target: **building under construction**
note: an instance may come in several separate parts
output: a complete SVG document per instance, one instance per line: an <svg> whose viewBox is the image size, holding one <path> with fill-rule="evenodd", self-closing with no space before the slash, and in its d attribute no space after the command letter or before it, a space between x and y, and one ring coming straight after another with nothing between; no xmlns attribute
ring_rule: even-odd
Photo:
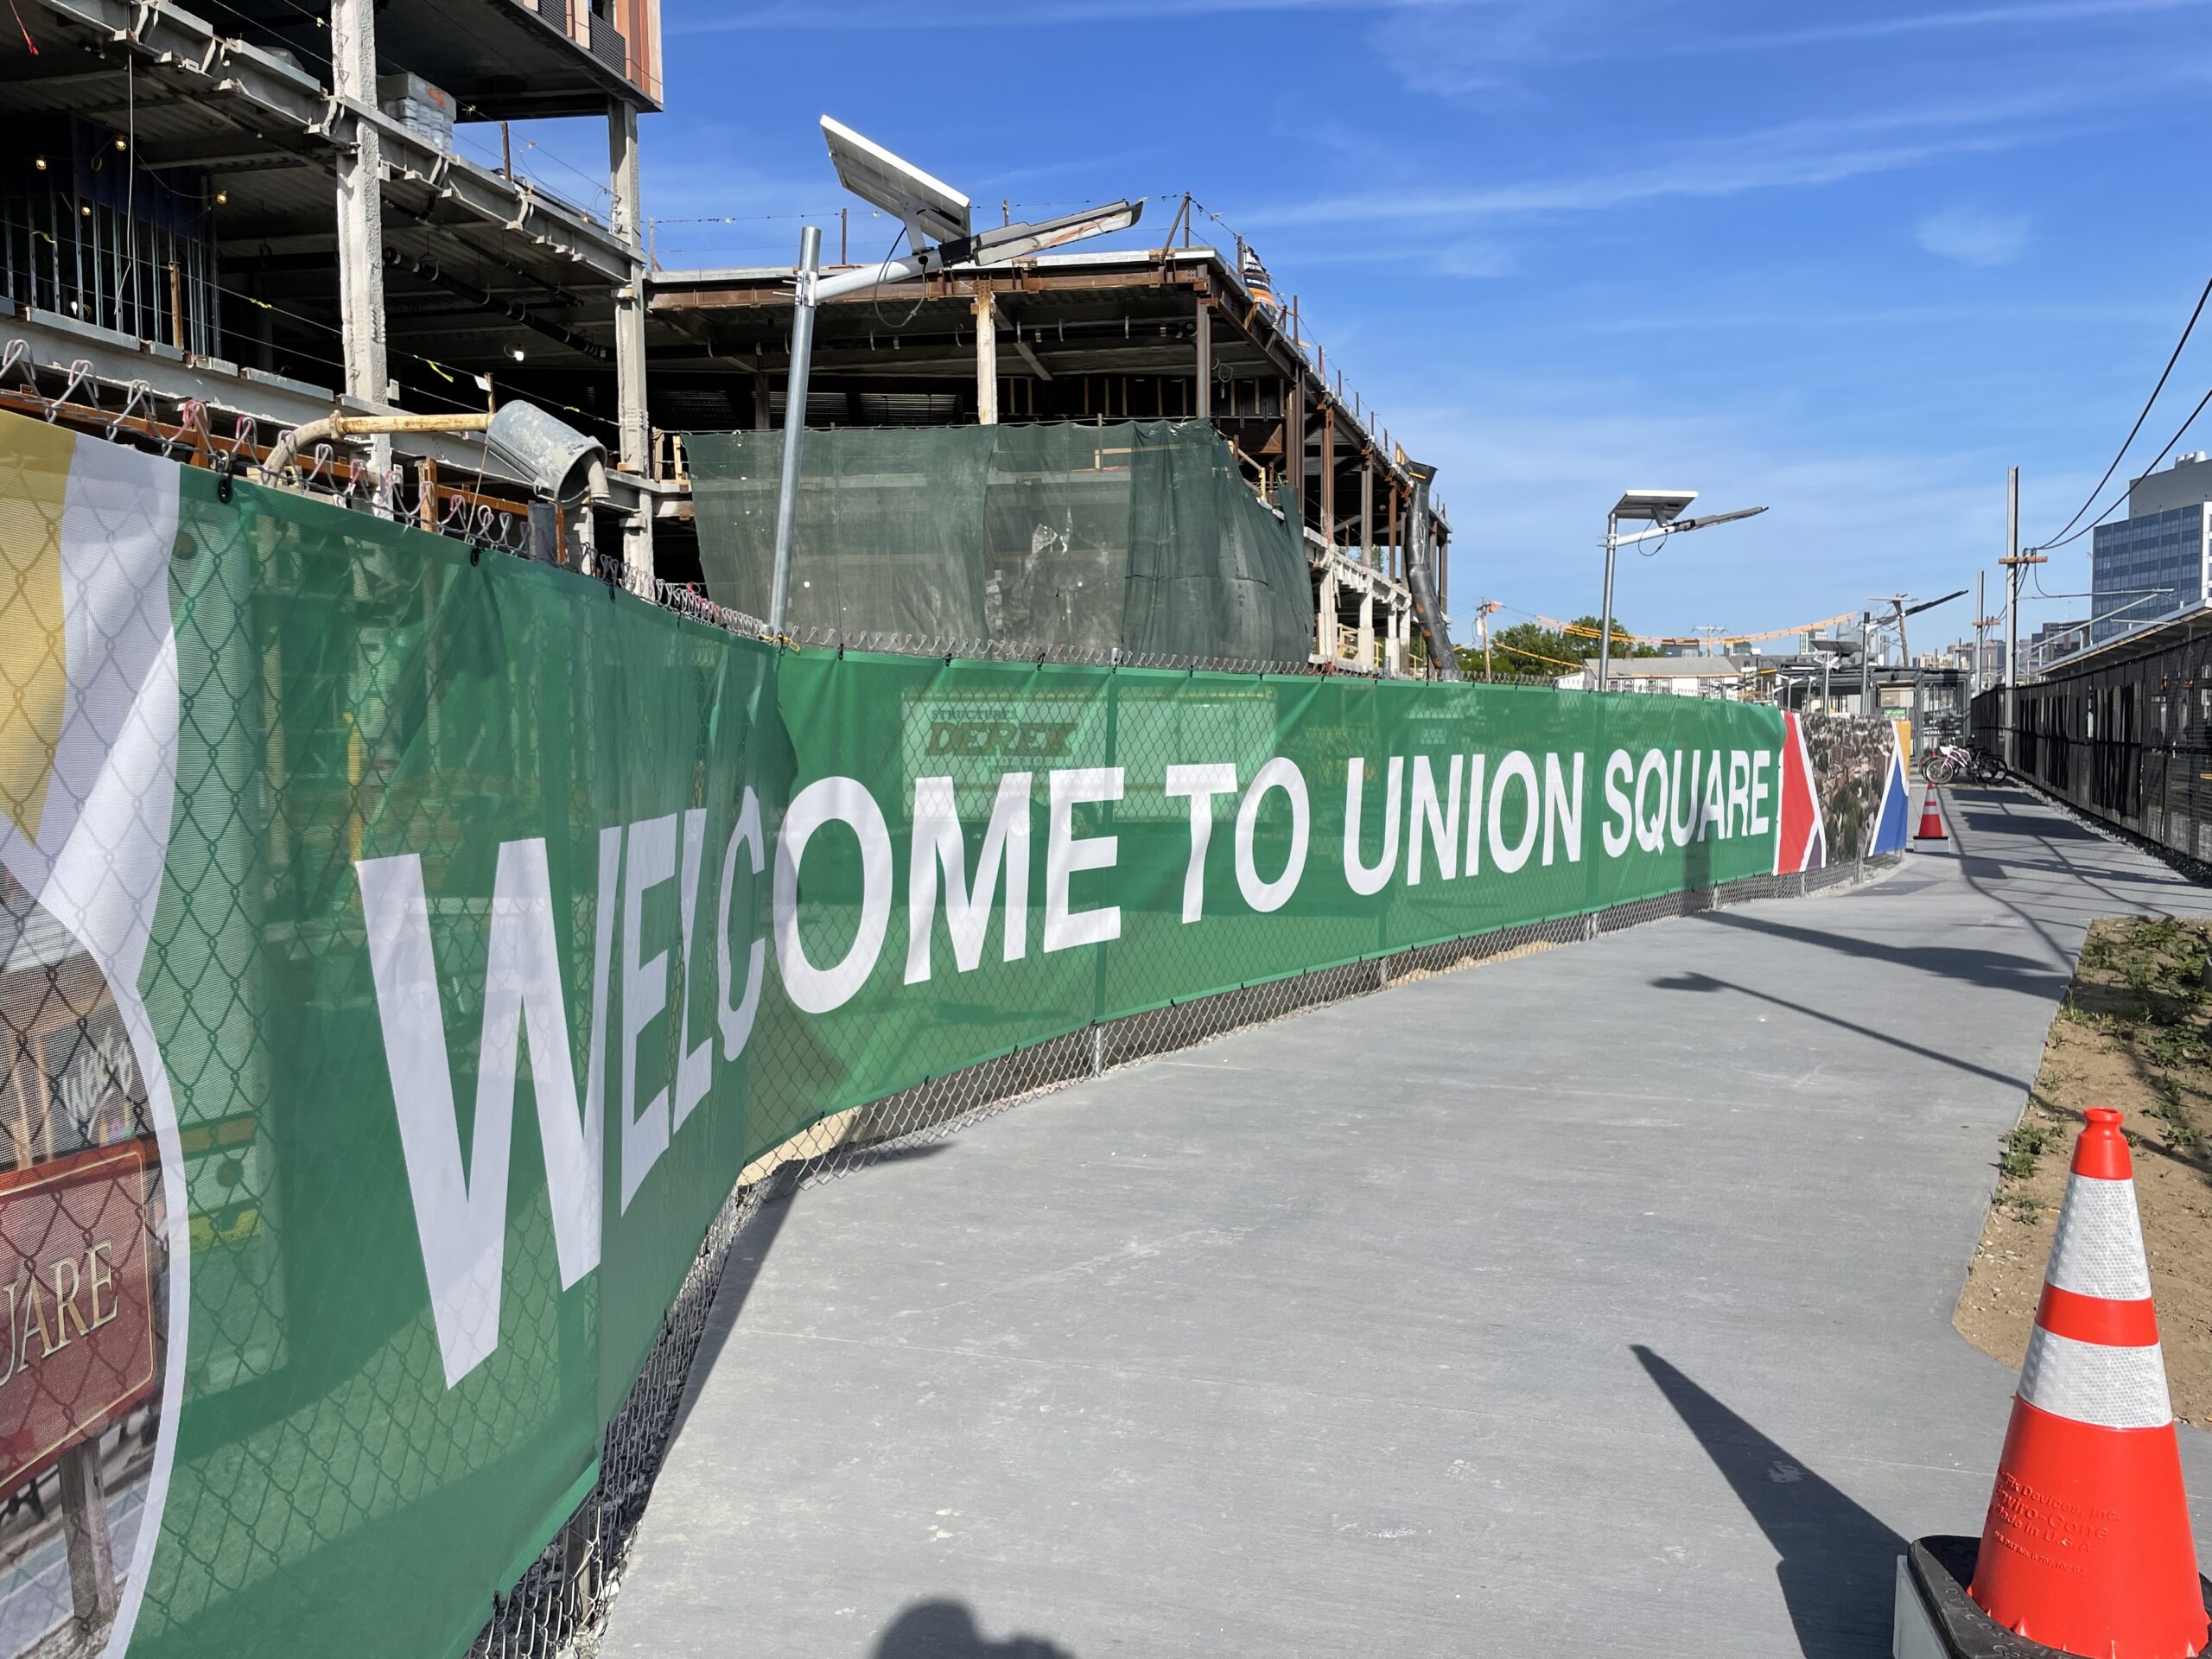
<svg viewBox="0 0 2212 1659"><path fill-rule="evenodd" d="M22 28L0 41L1 404L239 469L267 463L281 433L339 415L410 430L320 433L284 460L296 482L450 531L563 558L594 553L637 586L702 580L683 432L760 429L780 419L790 365L791 270L658 271L645 255L637 134L661 97L658 0L331 0L326 12L293 0L19 0ZM1294 537L1312 611L1309 660L1370 671L1402 672L1416 655L1406 557L1422 480L1276 297L1249 249L1191 247L1186 210L1147 251L1043 256L986 270L962 267L822 308L808 425L878 428L1155 422L1210 423L1244 484ZM465 428L510 397L536 403L604 444L609 463L590 505L531 512L533 477ZM561 195L518 171L499 144L507 121L555 117L603 119L608 138L606 180ZM1421 508L1440 601L1449 603L1449 524L1433 503Z"/></svg>

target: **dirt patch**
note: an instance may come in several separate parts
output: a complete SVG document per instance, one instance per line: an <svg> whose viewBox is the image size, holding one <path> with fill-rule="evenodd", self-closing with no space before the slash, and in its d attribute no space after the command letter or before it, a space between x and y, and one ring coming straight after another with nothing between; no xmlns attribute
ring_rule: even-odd
<svg viewBox="0 0 2212 1659"><path fill-rule="evenodd" d="M2014 1369L2022 1362L2050 1252L2074 1141L2089 1106L2118 1109L2133 1152L2139 1205L2175 1412L2181 1420L2212 1426L2212 990L2205 983L2212 923L2132 918L2103 919L2092 925L2067 997L2052 1025L2023 1121L2000 1141L1996 1193L1953 1321L1975 1346Z"/></svg>

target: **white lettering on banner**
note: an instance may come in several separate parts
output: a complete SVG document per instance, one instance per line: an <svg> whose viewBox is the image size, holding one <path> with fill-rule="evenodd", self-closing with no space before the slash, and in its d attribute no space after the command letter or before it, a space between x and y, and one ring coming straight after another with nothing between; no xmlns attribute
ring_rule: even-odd
<svg viewBox="0 0 2212 1659"><path fill-rule="evenodd" d="M1554 861L1554 830L1558 830L1569 862L1579 862L1581 855L1580 830L1585 789L1585 755L1578 751L1573 756L1571 791L1564 779L1558 753L1548 753L1545 759L1544 817L1542 865L1548 867Z"/></svg>
<svg viewBox="0 0 2212 1659"><path fill-rule="evenodd" d="M1661 852L1666 844L1669 811L1669 791L1666 755L1656 747L1647 751L1638 768L1634 796L1637 845L1647 852ZM1647 785L1656 780L1656 799L1646 814Z"/></svg>
<svg viewBox="0 0 2212 1659"><path fill-rule="evenodd" d="M850 777L833 776L816 780L799 791L787 807L777 844L772 886L773 924L779 970L790 999L803 1013L819 1014L833 1011L855 995L874 969L887 931L893 880L893 849L882 811L866 787ZM863 881L855 937L844 957L829 968L817 968L808 958L799 933L800 868L808 842L817 830L830 822L844 823L859 838Z"/></svg>
<svg viewBox="0 0 2212 1659"><path fill-rule="evenodd" d="M1076 873L1113 868L1118 858L1118 836L1077 838L1072 833L1072 809L1076 804L1119 802L1124 791L1122 767L1064 769L1050 773L1043 950L1048 953L1118 938L1121 933L1121 910L1117 905L1073 912L1070 907L1070 877Z"/></svg>
<svg viewBox="0 0 2212 1659"><path fill-rule="evenodd" d="M1634 778L1634 761L1626 750L1615 750L1608 758L1604 775L1604 785L1609 815L1618 820L1618 834L1613 822L1601 823L1601 841L1607 858L1619 858L1624 855L1634 835L1634 808L1630 796L1615 782L1617 778L1625 784Z"/></svg>
<svg viewBox="0 0 2212 1659"><path fill-rule="evenodd" d="M1241 894L1254 911L1267 914L1281 908L1294 895L1307 859L1310 825L1309 800L1303 774L1293 760L1280 756L1270 759L1255 774L1238 808L1235 834L1236 868ZM1287 795L1292 812L1291 838L1284 871L1272 881L1263 880L1258 874L1255 856L1255 823L1261 803L1268 791L1280 789Z"/></svg>
<svg viewBox="0 0 2212 1659"><path fill-rule="evenodd" d="M1393 874L1397 861L1400 819L1400 798L1403 768L1402 757L1389 757L1386 771L1383 843L1378 861L1372 868L1364 864L1360 855L1361 825L1365 761L1357 756L1349 761L1344 832L1344 860L1347 881L1355 893L1370 897L1382 890Z"/></svg>
<svg viewBox="0 0 2212 1659"><path fill-rule="evenodd" d="M735 1060L746 1046L756 1016L765 962L766 938L757 938L750 944L745 990L736 1006L730 1005L731 965L729 932L731 906L735 889L736 860L741 845L749 849L751 872L756 879L764 870L765 858L759 802L755 792L748 786L743 791L739 819L725 849L718 907L717 957L720 985L718 1018L721 1036L721 1057L726 1060Z"/></svg>
<svg viewBox="0 0 2212 1659"><path fill-rule="evenodd" d="M1429 756L1416 755L1414 766L1407 886L1418 886L1421 879L1424 840L1433 846L1440 878L1448 880L1457 876L1460 800L1464 766L1463 757L1456 753L1450 757L1444 803L1440 802Z"/></svg>
<svg viewBox="0 0 2212 1659"><path fill-rule="evenodd" d="M597 1083L614 880L603 836L592 1068L583 1113L578 1114L545 844L542 838L502 843L499 851L491 912L470 1158L464 1169L421 862L413 854L356 862L385 1054L446 1385L456 1385L497 1347L499 1334L519 1026L525 1031L562 1283L565 1290L599 1264L602 1194L601 1093ZM613 830L612 849L619 864L620 830Z"/></svg>
<svg viewBox="0 0 2212 1659"><path fill-rule="evenodd" d="M1700 801L1699 781L1701 770L1701 753L1690 750L1690 778L1688 790L1684 790L1681 772L1683 752L1678 749L1674 752L1668 825L1671 839L1676 847L1688 846L1696 827Z"/></svg>
<svg viewBox="0 0 2212 1659"><path fill-rule="evenodd" d="M1231 763L1170 765L1166 771L1163 794L1171 798L1190 798L1191 849L1185 880L1181 918L1185 925L1197 923L1203 916L1205 866L1213 826L1213 797L1236 791L1236 770Z"/></svg>
<svg viewBox="0 0 2212 1659"><path fill-rule="evenodd" d="M1719 826L1722 839L1726 838L1725 793L1721 772L1722 758L1720 750L1712 750L1705 772L1705 782L1697 820L1696 840L1704 841L1709 826Z"/></svg>
<svg viewBox="0 0 2212 1659"><path fill-rule="evenodd" d="M1727 788L1727 810L1724 836L1730 837L1751 833L1751 757L1746 751L1732 750L1729 752Z"/></svg>
<svg viewBox="0 0 2212 1659"><path fill-rule="evenodd" d="M1026 956L1030 864L1030 803L1032 772L1002 773L977 861L972 888L965 873L965 843L951 777L926 777L915 779L909 868L909 938L904 982L912 985L930 979L940 867L943 872L946 923L958 972L972 972L981 962L988 915L1004 868L1003 961L1013 963Z"/></svg>
<svg viewBox="0 0 2212 1659"><path fill-rule="evenodd" d="M1750 832L1755 836L1772 831L1773 824L1763 810L1764 804L1771 790L1764 774L1775 759L1771 752L1758 751L1751 754L1751 778L1748 805Z"/></svg>
<svg viewBox="0 0 2212 1659"><path fill-rule="evenodd" d="M681 881L682 970L679 994L680 1025L679 1060L673 1096L670 1132L678 1130L709 1090L712 1074L713 1039L710 1034L694 1047L690 1041L690 1015L692 1001L694 950L707 814L704 809L691 809L683 814Z"/></svg>
<svg viewBox="0 0 2212 1659"><path fill-rule="evenodd" d="M640 958L644 893L675 875L677 817L671 814L632 824L628 830L623 886L623 957L621 1038L620 1210L625 1212L649 1170L667 1147L670 1134L668 1089L653 1093L641 1113L637 1108L638 1042L647 1025L666 1008L669 987L668 952L658 952L648 960Z"/></svg>
<svg viewBox="0 0 2212 1659"><path fill-rule="evenodd" d="M1536 771L1529 753L1516 749L1501 759L1491 794L1488 831L1489 849L1493 865L1503 874L1515 874L1526 864L1541 826L1542 810ZM1509 845L1504 839L1503 806L1508 785L1516 779L1522 784L1527 804L1521 837L1517 844Z"/></svg>
<svg viewBox="0 0 2212 1659"><path fill-rule="evenodd" d="M1481 849L1485 821L1484 805L1485 799L1486 756L1478 753L1471 756L1465 796L1467 824L1465 845L1464 875L1470 879L1479 874L1481 867Z"/></svg>

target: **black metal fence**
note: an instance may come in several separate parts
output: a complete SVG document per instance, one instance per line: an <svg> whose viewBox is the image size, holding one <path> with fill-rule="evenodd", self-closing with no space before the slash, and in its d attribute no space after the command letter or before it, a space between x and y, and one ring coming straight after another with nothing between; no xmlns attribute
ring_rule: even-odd
<svg viewBox="0 0 2212 1659"><path fill-rule="evenodd" d="M2084 812L2193 859L2212 860L2212 617L2179 621L2017 688L2011 731L2005 729L2003 687L1982 693L1972 705L1973 734L1976 743L2005 755L2015 772Z"/></svg>

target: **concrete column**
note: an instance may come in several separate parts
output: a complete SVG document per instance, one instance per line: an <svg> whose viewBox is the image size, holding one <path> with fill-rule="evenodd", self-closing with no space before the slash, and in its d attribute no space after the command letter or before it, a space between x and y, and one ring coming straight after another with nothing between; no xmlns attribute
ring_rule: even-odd
<svg viewBox="0 0 2212 1659"><path fill-rule="evenodd" d="M976 327L976 366L979 425L995 425L999 421L996 308L994 296L988 290L976 296L973 307Z"/></svg>
<svg viewBox="0 0 2212 1659"><path fill-rule="evenodd" d="M753 397L753 429L759 432L772 431L771 411L771 387L769 377L764 371L756 369L752 377Z"/></svg>
<svg viewBox="0 0 2212 1659"><path fill-rule="evenodd" d="M1211 320L1211 308L1209 296L1202 293L1198 296L1195 320L1196 382L1193 407L1197 418L1211 418L1212 352Z"/></svg>
<svg viewBox="0 0 2212 1659"><path fill-rule="evenodd" d="M630 252L630 278L615 296L614 334L620 469L644 479L652 475L651 433L646 391L645 265L637 107L616 99L608 105L610 228ZM653 575L652 500L648 496L624 524L622 558L632 575L641 582Z"/></svg>
<svg viewBox="0 0 2212 1659"><path fill-rule="evenodd" d="M361 124L357 146L338 157L336 197L340 332L344 394L359 403L381 407L390 401L381 207L382 137L372 125ZM330 14L334 93L370 109L378 107L374 0L333 0ZM370 464L380 479L391 462L391 438L378 435L369 442Z"/></svg>
<svg viewBox="0 0 2212 1659"><path fill-rule="evenodd" d="M1335 410L1331 406L1323 409L1320 439L1320 519L1325 541L1332 550L1336 545L1337 528L1335 505L1336 464L1335 439Z"/></svg>
<svg viewBox="0 0 2212 1659"><path fill-rule="evenodd" d="M1373 556L1374 506L1374 473L1370 457L1363 454L1361 461L1360 479L1359 531L1360 556L1363 563L1371 566L1376 563Z"/></svg>
<svg viewBox="0 0 2212 1659"><path fill-rule="evenodd" d="M1373 581L1370 579L1363 587L1360 599L1358 632L1358 649L1362 668L1371 670L1375 664L1374 614L1375 599Z"/></svg>
<svg viewBox="0 0 2212 1659"><path fill-rule="evenodd" d="M1318 582L1316 643L1317 652L1325 660L1335 660L1338 655L1337 638L1338 585L1332 560L1324 560Z"/></svg>

